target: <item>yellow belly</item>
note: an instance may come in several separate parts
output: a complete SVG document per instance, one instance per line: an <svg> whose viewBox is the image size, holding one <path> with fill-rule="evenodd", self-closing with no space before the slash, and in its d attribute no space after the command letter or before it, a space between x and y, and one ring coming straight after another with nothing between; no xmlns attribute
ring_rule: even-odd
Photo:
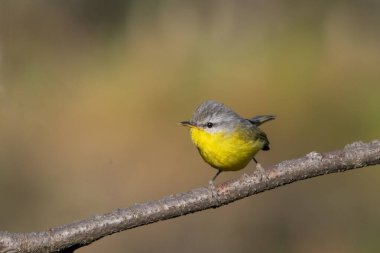
<svg viewBox="0 0 380 253"><path fill-rule="evenodd" d="M263 144L261 140L248 135L244 133L237 131L233 133L209 133L201 129L195 128L191 128L190 131L192 140L197 147L203 159L213 167L221 170L232 171L243 169L251 160L257 152L263 148Z"/></svg>

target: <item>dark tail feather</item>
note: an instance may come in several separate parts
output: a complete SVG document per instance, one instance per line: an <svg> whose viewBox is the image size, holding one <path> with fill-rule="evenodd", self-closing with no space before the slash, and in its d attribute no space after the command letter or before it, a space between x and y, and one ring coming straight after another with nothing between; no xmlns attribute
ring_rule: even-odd
<svg viewBox="0 0 380 253"><path fill-rule="evenodd" d="M272 115L259 115L261 116L256 116L250 119L248 119L251 123L258 126L268 121L275 119L276 117Z"/></svg>
<svg viewBox="0 0 380 253"><path fill-rule="evenodd" d="M267 143L265 143L262 149L263 151L267 151L270 150L269 143L268 141Z"/></svg>

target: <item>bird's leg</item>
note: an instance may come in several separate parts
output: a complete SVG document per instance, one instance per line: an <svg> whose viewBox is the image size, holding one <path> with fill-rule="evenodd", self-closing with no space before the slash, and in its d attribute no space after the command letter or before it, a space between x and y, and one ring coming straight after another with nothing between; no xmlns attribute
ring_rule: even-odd
<svg viewBox="0 0 380 253"><path fill-rule="evenodd" d="M222 171L223 170L218 170L218 171L212 179L211 182L212 184L218 176Z"/></svg>
<svg viewBox="0 0 380 253"><path fill-rule="evenodd" d="M212 196L213 198L218 196L217 195L217 194L214 183L215 180L222 171L223 170L218 170L218 171L212 179L212 180L209 181L209 188L212 194Z"/></svg>

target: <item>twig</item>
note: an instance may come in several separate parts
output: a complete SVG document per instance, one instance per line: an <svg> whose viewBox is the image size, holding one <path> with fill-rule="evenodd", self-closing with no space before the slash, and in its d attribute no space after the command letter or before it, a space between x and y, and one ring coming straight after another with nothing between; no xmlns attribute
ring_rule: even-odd
<svg viewBox="0 0 380 253"><path fill-rule="evenodd" d="M373 165L380 164L380 141L376 140L370 143L357 142L346 146L343 150L321 153L312 152L301 158L282 162L268 169L259 169L249 175L245 174L237 179L225 182L215 187L216 195L208 188L202 188L194 189L188 192L173 195L157 200L134 205L128 208L116 210L112 212L96 216L42 232L18 233L0 232L0 253L11 252L72 252L81 247L89 244L105 236L132 228L212 208L216 208L246 197L290 183L322 175Z"/></svg>

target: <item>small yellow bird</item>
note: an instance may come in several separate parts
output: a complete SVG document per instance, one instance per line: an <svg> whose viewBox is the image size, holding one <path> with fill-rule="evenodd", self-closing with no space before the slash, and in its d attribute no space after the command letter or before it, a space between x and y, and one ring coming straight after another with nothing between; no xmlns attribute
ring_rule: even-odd
<svg viewBox="0 0 380 253"><path fill-rule="evenodd" d="M212 100L204 101L196 110L191 120L180 122L182 125L190 127L190 132L192 140L204 160L218 171L211 181L212 183L222 171L235 171L243 169L253 159L257 164L257 160L253 157L261 150L266 151L270 149L268 139L265 133L257 127L263 123L275 119L275 116L268 115L258 116L248 119L244 119L223 104Z"/></svg>

